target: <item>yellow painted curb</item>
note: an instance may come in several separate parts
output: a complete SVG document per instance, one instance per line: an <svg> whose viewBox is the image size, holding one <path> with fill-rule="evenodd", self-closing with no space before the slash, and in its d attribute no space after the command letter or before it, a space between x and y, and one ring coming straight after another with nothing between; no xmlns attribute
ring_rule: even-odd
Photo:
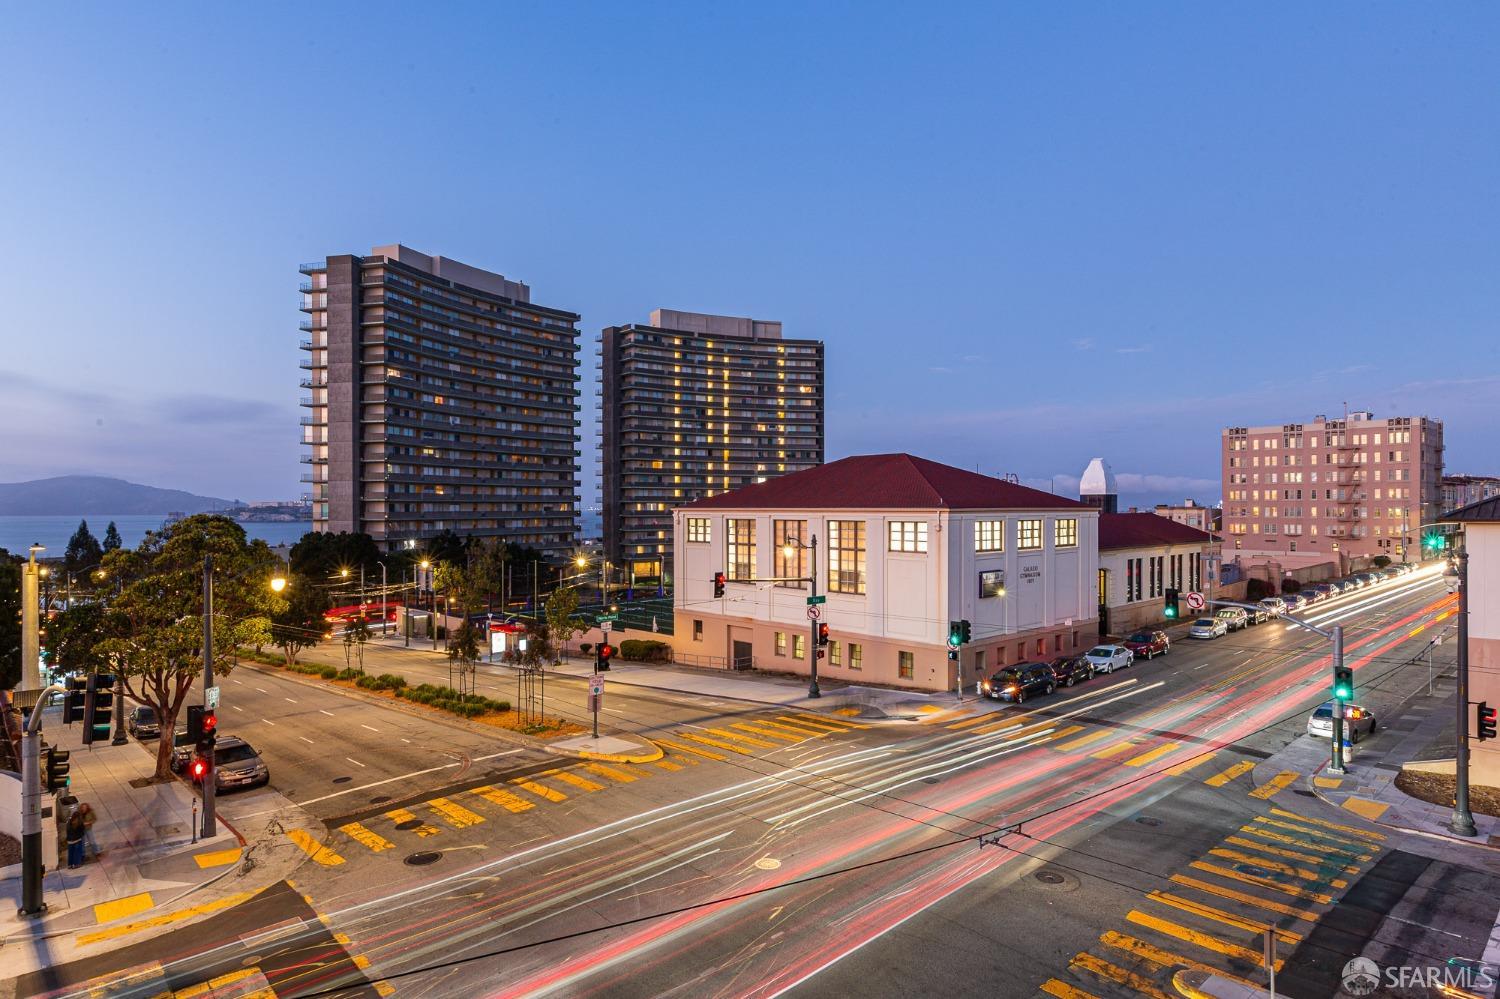
<svg viewBox="0 0 1500 999"><path fill-rule="evenodd" d="M92 907L98 924L105 924L136 915L152 908L154 904L150 892L145 892L97 904Z"/></svg>
<svg viewBox="0 0 1500 999"><path fill-rule="evenodd" d="M146 929L165 926L201 915L205 915L224 910L248 900L256 895L260 891L240 893L185 909L114 927L77 935L76 942L80 946L126 935Z"/></svg>
<svg viewBox="0 0 1500 999"><path fill-rule="evenodd" d="M655 762L662 759L665 755L665 750L651 740L647 740L654 752L635 754L620 754L598 753L582 750L578 751L579 758L588 760L629 764L642 764Z"/></svg>
<svg viewBox="0 0 1500 999"><path fill-rule="evenodd" d="M206 868L230 865L239 861L243 853L242 848L236 847L230 849L218 851L211 851L194 855L194 859L200 868Z"/></svg>

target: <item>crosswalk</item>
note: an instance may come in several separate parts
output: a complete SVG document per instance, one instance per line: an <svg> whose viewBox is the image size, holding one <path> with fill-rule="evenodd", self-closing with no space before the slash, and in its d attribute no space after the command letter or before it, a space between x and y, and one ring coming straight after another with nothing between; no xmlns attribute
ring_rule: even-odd
<svg viewBox="0 0 1500 999"><path fill-rule="evenodd" d="M1177 994L1171 979L1181 969L1204 971L1258 990L1264 989L1263 950L1265 933L1274 933L1282 954L1291 954L1342 892L1377 857L1385 836L1365 829L1303 816L1272 806L1266 814L1254 816L1182 872L1170 875L1163 887L1146 893L1137 907L1126 912L1122 926L1104 931L1095 945L1070 960L1067 975L1048 979L1038 987L1041 993L1063 999L1094 999L1106 995L1136 995L1165 999Z"/></svg>
<svg viewBox="0 0 1500 999"><path fill-rule="evenodd" d="M707 761L721 762L871 727L867 724L813 713L787 712L753 716L712 727L679 728L653 740L664 750L663 758L646 765L620 765L587 760L449 793L338 826L332 839L326 843L301 830L288 831L287 837L321 866L336 867L346 863L347 856L361 850L376 854L397 848L399 843L411 843L478 826L606 790L697 766Z"/></svg>

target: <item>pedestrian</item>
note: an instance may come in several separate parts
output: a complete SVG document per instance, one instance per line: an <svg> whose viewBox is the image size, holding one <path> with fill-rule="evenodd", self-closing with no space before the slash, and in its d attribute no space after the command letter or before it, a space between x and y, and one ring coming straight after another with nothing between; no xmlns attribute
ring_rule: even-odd
<svg viewBox="0 0 1500 999"><path fill-rule="evenodd" d="M75 812L68 820L66 833L67 839L68 865L70 869L76 869L84 863L84 841L86 828L82 814Z"/></svg>
<svg viewBox="0 0 1500 999"><path fill-rule="evenodd" d="M82 803L79 807L79 812L83 816L84 826L84 836L86 853L93 859L98 859L102 854L95 837L93 828L98 815L89 803Z"/></svg>
<svg viewBox="0 0 1500 999"><path fill-rule="evenodd" d="M67 824L78 804L78 799L71 794L65 793L58 798L56 817L57 849L59 857L66 852L66 844Z"/></svg>

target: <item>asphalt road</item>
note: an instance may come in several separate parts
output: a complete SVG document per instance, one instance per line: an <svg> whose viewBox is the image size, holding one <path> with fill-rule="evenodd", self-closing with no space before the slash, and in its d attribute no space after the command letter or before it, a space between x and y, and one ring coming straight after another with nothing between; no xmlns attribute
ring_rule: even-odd
<svg viewBox="0 0 1500 999"><path fill-rule="evenodd" d="M1176 874L1249 895L1304 864L1343 886L1296 903L1314 933L1335 894L1363 883L1385 848L1278 815L1298 801L1285 787L1252 796L1248 769L1301 734L1307 712L1327 694L1330 671L1323 639L1271 622L1209 642L1178 641L1168 656L1019 707L990 704L986 715L936 714L920 725L868 725L851 718L772 709L739 710L727 717L679 698L641 697L641 718L669 750L660 764L628 768L519 755L474 762L485 753L442 723L390 718L390 708L353 704L337 707L240 672L233 732L246 725L271 761L277 787L329 821L327 848L296 877L313 910L368 967L328 968L315 987L277 987L277 995L317 995L374 982L407 995L587 995L610 996L1034 994L1081 996L1165 992L1162 925L1191 934L1170 944L1246 973L1244 953L1218 951L1236 908L1256 904L1179 886L1177 923L1141 901ZM1344 623L1348 656L1362 690L1390 685L1391 671L1426 641L1411 629L1451 604L1440 579L1415 576L1309 610L1317 624ZM1271 830L1286 857L1244 861L1241 842ZM212 939L199 925L161 938L168 954L185 932ZM1192 865L1212 862L1236 869L1207 877ZM446 752L469 757L470 768L447 767ZM1107 944L1114 961L1091 954Z"/></svg>

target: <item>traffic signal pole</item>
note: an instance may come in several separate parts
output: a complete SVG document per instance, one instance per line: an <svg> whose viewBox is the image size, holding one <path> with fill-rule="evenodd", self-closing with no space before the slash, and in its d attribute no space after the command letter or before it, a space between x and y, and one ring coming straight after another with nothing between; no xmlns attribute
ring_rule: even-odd
<svg viewBox="0 0 1500 999"><path fill-rule="evenodd" d="M1332 743L1331 760L1329 769L1331 773L1342 774L1347 773L1343 755L1345 704L1340 686L1335 683L1335 708L1332 721ZM1332 628L1331 640L1333 649L1332 657L1335 677L1342 675L1344 664L1343 625L1335 624Z"/></svg>
<svg viewBox="0 0 1500 999"><path fill-rule="evenodd" d="M22 772L22 893L19 914L23 916L38 916L46 909L42 894L43 878L41 804L42 795L40 761L41 723L43 709L54 692L64 691L60 685L50 685L42 692L28 720L21 740Z"/></svg>
<svg viewBox="0 0 1500 999"><path fill-rule="evenodd" d="M809 659L810 669L809 698L820 698L821 694L818 678L818 662L819 648L818 644L819 626L819 619L810 619ZM812 597L817 597L818 577L817 550L818 540L816 534L811 536L810 553L810 593Z"/></svg>
<svg viewBox="0 0 1500 999"><path fill-rule="evenodd" d="M1469 694L1468 643L1468 555L1465 547L1457 553L1459 603L1458 610L1456 664L1457 668L1456 715L1456 785L1455 804L1449 827L1454 834L1468 837L1477 836L1477 831L1469 806L1469 776L1470 762L1468 740Z"/></svg>
<svg viewBox="0 0 1500 999"><path fill-rule="evenodd" d="M206 708L208 690L214 685L213 674L213 639L212 626L213 610L212 553L205 553L203 572L203 688ZM213 745L210 741L209 750L205 755L205 768L202 787L203 811L200 838L206 840L217 836L215 800L216 772Z"/></svg>

